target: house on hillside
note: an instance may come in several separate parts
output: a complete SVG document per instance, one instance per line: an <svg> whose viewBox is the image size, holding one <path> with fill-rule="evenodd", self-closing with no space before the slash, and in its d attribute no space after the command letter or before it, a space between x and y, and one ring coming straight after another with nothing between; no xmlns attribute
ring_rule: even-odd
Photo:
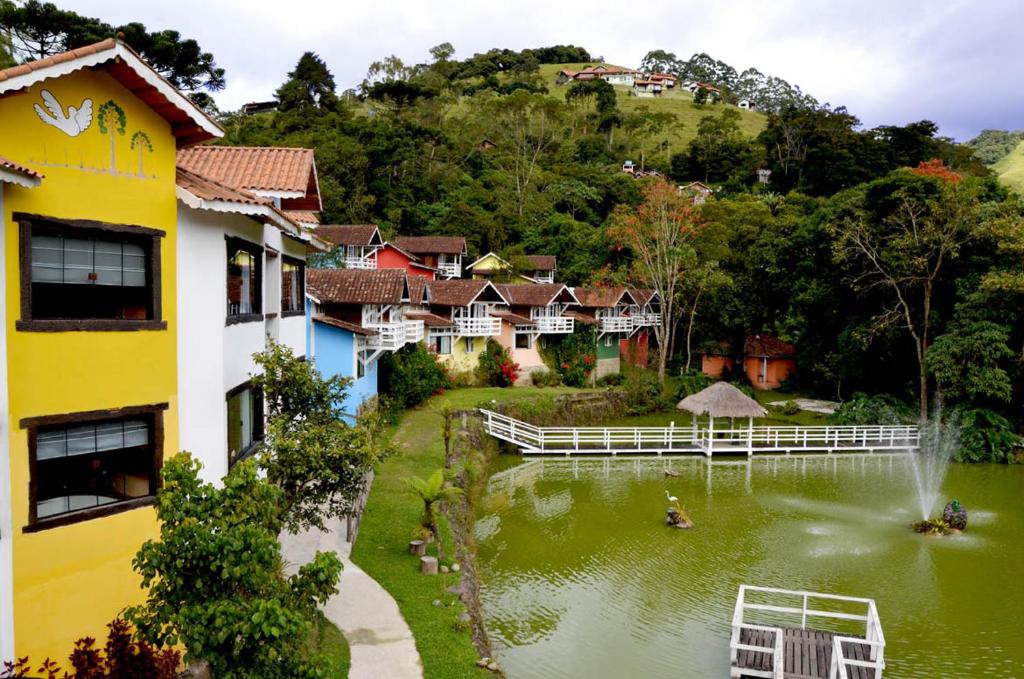
<svg viewBox="0 0 1024 679"><path fill-rule="evenodd" d="M252 376L261 372L251 356L265 349L268 338L291 349L297 357L306 356L306 328L304 290L306 256L309 251L326 251L328 246L275 206L272 200L238 188L232 188L179 166L176 177L178 206L177 248L186 255L177 258L179 446L203 461L203 476L214 483L225 476L232 465L255 451L262 437L263 421L262 394L252 385ZM251 172L266 175L270 170L252 164Z"/></svg>
<svg viewBox="0 0 1024 679"><path fill-rule="evenodd" d="M425 334L425 325L423 319L406 316L414 307L421 308L425 305L425 285L398 269L365 270L361 269L310 269L307 273L306 294L309 311L309 326L307 354L324 377L339 375L353 379L344 406L346 412L354 414L362 404L377 394L378 382L378 358L385 352L395 352L407 344L423 341Z"/></svg>
<svg viewBox="0 0 1024 679"><path fill-rule="evenodd" d="M620 372L620 342L631 334L634 327L630 314L633 307L637 306L637 302L628 289L624 287L594 288L579 287L571 289L579 303L579 309L568 312L575 320L595 327L596 333L596 360L594 380L608 374Z"/></svg>
<svg viewBox="0 0 1024 679"><path fill-rule="evenodd" d="M497 278L499 279L511 275L515 268L512 264L503 258L492 252L489 252L470 264L468 268L472 278L478 280L491 280ZM525 282L536 282L525 273L517 274L516 278Z"/></svg>
<svg viewBox="0 0 1024 679"><path fill-rule="evenodd" d="M735 366L733 356L731 344L727 342L718 342L710 345L700 352L701 358L701 369L704 374L715 379L727 379L731 378Z"/></svg>
<svg viewBox="0 0 1024 679"><path fill-rule="evenodd" d="M575 328L574 319L565 313L571 309L578 307L579 303L571 289L564 285L551 283L534 284L500 284L496 287L507 301L507 307L496 307L490 314L500 319L502 324L498 342L509 351L512 358L520 367L521 374L545 369L539 350L545 336L573 334ZM525 380L518 384L526 384Z"/></svg>
<svg viewBox="0 0 1024 679"><path fill-rule="evenodd" d="M632 93L634 96L648 98L662 95L663 86L662 82L646 79L634 79Z"/></svg>
<svg viewBox="0 0 1024 679"><path fill-rule="evenodd" d="M629 309L629 315L632 322L632 332L627 336L620 339L620 357L628 364L640 367L648 367L651 341L654 336L654 328L660 324L661 320L660 298L654 289L631 288L629 291L635 302Z"/></svg>
<svg viewBox="0 0 1024 679"><path fill-rule="evenodd" d="M556 274L557 264L556 256L552 255L526 255L525 260L530 269L526 273L527 276L537 283L554 283Z"/></svg>
<svg viewBox="0 0 1024 679"><path fill-rule="evenodd" d="M422 263L437 270L437 277L450 279L455 278L461 278L463 270L463 258L467 256L466 238L459 236L399 236L392 241L394 245L420 258Z"/></svg>
<svg viewBox="0 0 1024 679"><path fill-rule="evenodd" d="M375 253L375 260L378 269L401 269L409 275L433 280L436 276L437 270L424 264L420 258L390 242L385 242Z"/></svg>
<svg viewBox="0 0 1024 679"><path fill-rule="evenodd" d="M377 269L376 252L382 247L384 242L376 225L367 225L322 225L316 228L316 235L335 246L337 265L352 269Z"/></svg>
<svg viewBox="0 0 1024 679"><path fill-rule="evenodd" d="M756 104L748 99L744 99L739 101L737 105L739 109L748 110L756 110L757 108Z"/></svg>
<svg viewBox="0 0 1024 679"><path fill-rule="evenodd" d="M597 79L602 79L612 84L632 86L637 78L643 76L640 71L604 64L585 68L576 73L572 79L583 81Z"/></svg>
<svg viewBox="0 0 1024 679"><path fill-rule="evenodd" d="M123 42L113 38L0 71L0 217L4 233L0 282L0 425L4 442L0 456L0 660L29 656L36 667L45 657L66 659L77 638L105 638L107 624L128 606L144 603L145 596L130 560L145 541L160 537L154 506L163 463L179 452L182 411L178 351L184 308L178 292L181 260L212 262L220 278L218 305L225 305L227 249L222 235L212 249L184 250L179 237L177 150L223 136L219 126ZM217 323L197 329L210 343L220 343L225 332L223 314ZM234 203L223 205L225 223L250 206ZM225 395L216 372L213 387L223 415ZM270 219L264 204L251 207Z"/></svg>
<svg viewBox="0 0 1024 679"><path fill-rule="evenodd" d="M322 208L313 149L300 148L208 146L194 146L182 150L178 155L178 166L214 181L270 199L274 205L296 221L308 224Z"/></svg>
<svg viewBox="0 0 1024 679"><path fill-rule="evenodd" d="M653 73L647 76L647 80L649 80L660 84L667 89L671 89L675 87L677 82L677 79L674 75L662 73Z"/></svg>
<svg viewBox="0 0 1024 679"><path fill-rule="evenodd" d="M713 189L701 182L691 182L690 184L677 186L677 194L691 197L693 206L703 205L709 197L713 195Z"/></svg>
<svg viewBox="0 0 1024 679"><path fill-rule="evenodd" d="M557 85L564 85L576 78L577 72L570 69L561 69L558 73L555 81Z"/></svg>
<svg viewBox="0 0 1024 679"><path fill-rule="evenodd" d="M759 334L746 337L744 348L744 369L751 384L758 389L776 389L796 371L796 351L793 345L770 335Z"/></svg>
<svg viewBox="0 0 1024 679"><path fill-rule="evenodd" d="M427 345L444 365L456 370L466 371L475 369L488 338L497 339L501 332L501 319L491 315L491 311L498 307L507 308L509 303L489 280L431 280L427 285L428 312L433 318L414 315L424 321L427 326Z"/></svg>

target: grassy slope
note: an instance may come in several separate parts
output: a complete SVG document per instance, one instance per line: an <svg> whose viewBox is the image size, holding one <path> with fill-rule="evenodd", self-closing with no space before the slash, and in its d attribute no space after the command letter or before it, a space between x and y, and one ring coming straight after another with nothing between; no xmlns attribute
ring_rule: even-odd
<svg viewBox="0 0 1024 679"><path fill-rule="evenodd" d="M394 430L392 440L399 453L381 465L377 472L352 556L353 561L379 582L396 600L414 635L427 677L482 677L490 674L475 667L477 657L468 632L455 625L461 607L452 596L444 593L446 587L455 583L454 576L427 578L418 573L418 559L408 554L407 549L422 512L422 504L402 480L412 475L426 477L443 465L444 450L441 435L441 411L446 404L455 409L473 407L482 402L494 399L505 401L532 398L539 393L550 394L574 391L564 388L539 390L531 387L508 389L469 389L455 390L434 398L420 408L404 413L400 423ZM432 604L437 598L452 606L438 607Z"/></svg>
<svg viewBox="0 0 1024 679"><path fill-rule="evenodd" d="M615 86L618 96L618 106L624 112L634 111L638 106L647 106L651 111L670 112L676 115L681 127L670 136L672 151L677 152L683 150L685 146L696 134L696 130L701 118L708 115L717 115L724 105L719 105L699 107L693 104L692 96L687 90L677 88L671 91L666 91L661 97L641 98L631 96L631 88L627 86ZM554 84L559 70L565 69L578 70L590 64L542 64L539 70L551 94L557 97L564 97L565 89L569 86ZM766 118L762 113L737 109L741 115L739 123L741 131L749 137L754 137L765 128Z"/></svg>
<svg viewBox="0 0 1024 679"><path fill-rule="evenodd" d="M1012 188L1020 192L1024 192L1024 140L1015 149L996 163L992 168L998 175L1001 181Z"/></svg>

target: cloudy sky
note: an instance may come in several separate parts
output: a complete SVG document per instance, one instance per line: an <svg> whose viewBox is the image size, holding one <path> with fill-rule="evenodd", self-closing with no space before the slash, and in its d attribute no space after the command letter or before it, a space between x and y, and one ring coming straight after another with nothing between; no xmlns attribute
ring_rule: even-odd
<svg viewBox="0 0 1024 679"><path fill-rule="evenodd" d="M459 58L499 46L515 49L556 44L577 44L612 63L636 67L646 51L661 48L683 57L704 51L740 70L750 66L797 84L823 102L846 106L867 125L900 124L925 118L939 122L942 133L965 141L984 128L1024 130L1024 0L786 0L738 2L723 0L667 0L564 2L553 0L186 0L127 3L122 0L55 0L57 5L116 24L142 20L150 29L174 28L199 41L227 71L228 87L216 96L221 109L233 109L248 101L269 99L304 50L314 50L326 60L341 89L357 86L372 61L393 53L409 64L427 60L429 47L451 41Z"/></svg>

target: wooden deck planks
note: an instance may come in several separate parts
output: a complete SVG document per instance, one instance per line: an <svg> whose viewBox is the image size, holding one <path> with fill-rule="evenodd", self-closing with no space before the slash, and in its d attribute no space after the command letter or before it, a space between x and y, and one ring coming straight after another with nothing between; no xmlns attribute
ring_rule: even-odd
<svg viewBox="0 0 1024 679"><path fill-rule="evenodd" d="M828 679L831 664L833 645L833 633L792 628L783 628L783 640L784 676L788 679ZM774 665L772 654L749 651L739 651L735 668L742 670L771 671ZM770 651L774 649L774 634L766 631L742 629L740 635L740 643L763 647ZM844 653L851 659L867 660L871 657L868 645L845 642ZM871 672L868 668L846 666L850 679L873 679Z"/></svg>

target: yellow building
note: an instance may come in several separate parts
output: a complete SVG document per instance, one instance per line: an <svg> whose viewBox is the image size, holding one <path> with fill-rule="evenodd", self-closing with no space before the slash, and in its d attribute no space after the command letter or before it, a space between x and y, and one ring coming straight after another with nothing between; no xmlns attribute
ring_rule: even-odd
<svg viewBox="0 0 1024 679"><path fill-rule="evenodd" d="M484 280L453 279L429 281L427 285L430 313L430 318L422 317L427 327L427 344L444 365L453 370L463 372L475 369L489 338L498 338L501 333L501 318L491 316L491 312L497 308L507 309L508 302L493 284Z"/></svg>
<svg viewBox="0 0 1024 679"><path fill-rule="evenodd" d="M0 657L66 658L76 638L86 635L105 639L105 624L144 595L130 562L143 541L158 534L152 504L162 459L178 450L176 362L176 214L175 159L177 148L221 136L219 127L118 40L108 41L0 72L0 212L4 228L0 254L4 263L0 378L4 378L0 407L3 426L0 482Z"/></svg>
<svg viewBox="0 0 1024 679"><path fill-rule="evenodd" d="M517 282L535 283L535 280L524 273L513 274L515 267L511 263L492 252L489 252L473 262L467 267L473 280L512 279ZM530 258L523 258L524 271L528 270L532 272ZM546 280L544 282L554 282Z"/></svg>

